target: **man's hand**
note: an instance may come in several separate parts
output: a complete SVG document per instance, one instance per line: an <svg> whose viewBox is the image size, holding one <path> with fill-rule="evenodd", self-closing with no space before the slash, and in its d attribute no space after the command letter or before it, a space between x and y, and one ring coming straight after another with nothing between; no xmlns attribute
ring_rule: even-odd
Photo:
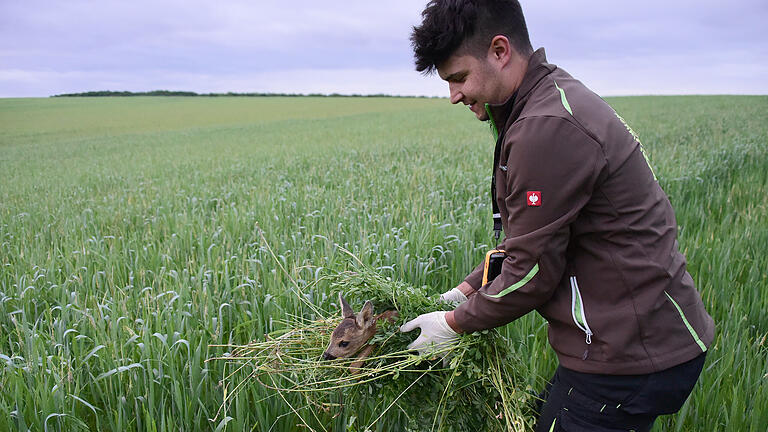
<svg viewBox="0 0 768 432"><path fill-rule="evenodd" d="M458 333L449 326L446 320L446 315L448 312L442 311L430 312L432 313L423 314L404 324L400 328L400 332L409 332L417 328L421 328L421 333L417 339L407 346L408 350L416 350L421 354L434 353L444 358L445 354L440 352L452 346L458 340Z"/></svg>
<svg viewBox="0 0 768 432"><path fill-rule="evenodd" d="M439 300L448 303L456 303L460 304L467 301L467 296L458 288L454 288L440 295Z"/></svg>
<svg viewBox="0 0 768 432"><path fill-rule="evenodd" d="M460 304L466 301L475 291L467 282L463 282L456 287L440 295L440 300L449 303L456 303Z"/></svg>

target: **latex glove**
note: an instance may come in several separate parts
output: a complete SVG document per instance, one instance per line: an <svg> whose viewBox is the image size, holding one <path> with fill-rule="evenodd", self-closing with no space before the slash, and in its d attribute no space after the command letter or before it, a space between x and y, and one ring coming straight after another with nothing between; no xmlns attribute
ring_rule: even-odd
<svg viewBox="0 0 768 432"><path fill-rule="evenodd" d="M448 303L462 303L468 300L466 296L459 288L454 288L440 295L439 300Z"/></svg>
<svg viewBox="0 0 768 432"><path fill-rule="evenodd" d="M421 332L418 338L408 345L408 350L417 350L420 354L431 353L435 353L443 357L447 354L438 352L450 347L458 340L458 335L448 324L445 317L447 311L436 311L429 313L423 314L404 324L400 328L400 332L409 332L417 328L421 328Z"/></svg>

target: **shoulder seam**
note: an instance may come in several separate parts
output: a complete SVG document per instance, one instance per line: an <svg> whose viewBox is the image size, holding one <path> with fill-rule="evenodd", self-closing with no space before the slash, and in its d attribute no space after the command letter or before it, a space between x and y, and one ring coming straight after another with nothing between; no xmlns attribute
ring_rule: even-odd
<svg viewBox="0 0 768 432"><path fill-rule="evenodd" d="M519 118L508 127L507 131L505 131L505 136L509 136L507 132L519 123L521 123L527 119L554 119L564 121L570 124L578 130L592 142L597 145L600 149L604 156L604 149L602 143L599 141L591 134L578 122L571 118L567 118L562 116L550 115L536 115L534 116L528 116Z"/></svg>

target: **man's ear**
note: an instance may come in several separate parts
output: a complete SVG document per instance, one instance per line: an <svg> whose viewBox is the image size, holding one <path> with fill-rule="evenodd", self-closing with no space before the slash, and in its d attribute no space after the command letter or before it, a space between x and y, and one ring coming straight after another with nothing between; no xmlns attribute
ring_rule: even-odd
<svg viewBox="0 0 768 432"><path fill-rule="evenodd" d="M363 328L370 324L370 323L373 318L373 309L371 301L367 301L363 307L360 312L356 316L356 322L359 327Z"/></svg>
<svg viewBox="0 0 768 432"><path fill-rule="evenodd" d="M502 67L511 61L513 54L513 49L508 38L502 35L497 35L492 40L490 44L488 53L489 59L500 64Z"/></svg>
<svg viewBox="0 0 768 432"><path fill-rule="evenodd" d="M342 310L342 316L343 318L354 317L355 315L354 311L353 310L343 297L341 293L339 291L339 300Z"/></svg>

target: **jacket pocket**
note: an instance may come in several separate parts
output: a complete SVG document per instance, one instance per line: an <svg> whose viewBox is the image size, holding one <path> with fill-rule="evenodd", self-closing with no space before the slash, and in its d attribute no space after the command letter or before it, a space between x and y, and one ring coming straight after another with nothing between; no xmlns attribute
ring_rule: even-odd
<svg viewBox="0 0 768 432"><path fill-rule="evenodd" d="M591 344L592 331L588 324L583 302L581 294L579 289L577 280L575 276L570 276L571 296L571 311L573 320L577 327L583 331L586 336L585 340L587 345Z"/></svg>

